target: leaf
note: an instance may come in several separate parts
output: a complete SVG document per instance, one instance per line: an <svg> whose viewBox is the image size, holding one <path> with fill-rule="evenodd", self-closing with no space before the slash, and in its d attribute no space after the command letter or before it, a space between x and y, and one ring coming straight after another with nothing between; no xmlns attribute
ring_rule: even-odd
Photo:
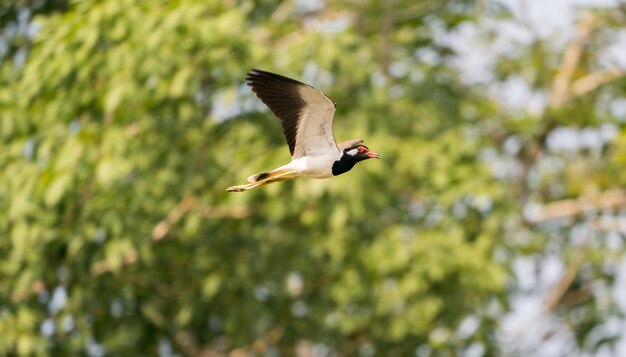
<svg viewBox="0 0 626 357"><path fill-rule="evenodd" d="M222 283L221 276L215 273L209 275L204 279L202 287L202 293L205 299L211 299L218 291Z"/></svg>
<svg viewBox="0 0 626 357"><path fill-rule="evenodd" d="M44 199L44 203L49 207L56 205L61 199L68 189L71 183L72 179L72 175L69 173L60 173L55 176L52 180L45 192Z"/></svg>
<svg viewBox="0 0 626 357"><path fill-rule="evenodd" d="M117 83L106 93L104 104L104 108L106 113L115 113L120 104L124 98L126 94L126 88L119 83Z"/></svg>
<svg viewBox="0 0 626 357"><path fill-rule="evenodd" d="M170 89L170 95L173 97L180 97L187 93L189 93L189 89L190 81L192 77L192 69L189 67L184 67L177 72L172 81Z"/></svg>

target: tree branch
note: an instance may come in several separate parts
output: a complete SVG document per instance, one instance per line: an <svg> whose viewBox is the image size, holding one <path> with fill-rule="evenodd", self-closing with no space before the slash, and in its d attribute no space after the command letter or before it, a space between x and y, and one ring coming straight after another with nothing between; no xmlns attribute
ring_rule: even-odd
<svg viewBox="0 0 626 357"><path fill-rule="evenodd" d="M186 196L175 206L170 211L164 219L155 225L152 231L152 241L158 241L165 238L175 224L185 215L189 213L196 213L205 218L213 219L218 218L228 218L239 219L244 218L250 215L250 210L244 206L231 209L225 209L208 206L203 206L198 203L197 199L191 196Z"/></svg>
<svg viewBox="0 0 626 357"><path fill-rule="evenodd" d="M247 207L243 206L229 209L207 206L202 206L194 196L186 196L169 211L165 218L157 223L152 230L151 239L153 243L155 243L167 237L167 236L172 229L186 214L195 213L204 218L210 219L223 218L240 219L248 216L252 213ZM93 275L100 275L111 271L112 267L104 260L94 262L90 270ZM139 254L134 248L125 253L122 259L122 266L127 266L136 263L139 259Z"/></svg>
<svg viewBox="0 0 626 357"><path fill-rule="evenodd" d="M598 231L609 232L616 232L626 234L626 217L598 217L593 223L593 227Z"/></svg>
<svg viewBox="0 0 626 357"><path fill-rule="evenodd" d="M152 241L158 241L164 238L169 232L174 224L176 223L195 206L197 205L196 200L190 196L186 196L175 206L170 210L165 219L164 219L154 226L152 233Z"/></svg>
<svg viewBox="0 0 626 357"><path fill-rule="evenodd" d="M582 95L592 91L603 85L626 76L626 71L620 69L614 68L615 69L606 70L593 73L587 75L575 81L572 86L572 92L574 97Z"/></svg>
<svg viewBox="0 0 626 357"><path fill-rule="evenodd" d="M539 212L528 219L529 222L535 224L542 223L550 220L577 216L590 211L596 211L609 210L624 206L626 206L626 190L618 189L602 192L598 197L582 197L575 199L568 199L557 201L543 205L540 209Z"/></svg>
<svg viewBox="0 0 626 357"><path fill-rule="evenodd" d="M112 267L108 264L106 260L101 260L95 262L91 267L91 273L94 275L100 275L107 272L111 271ZM122 266L132 265L138 261L138 253L135 249L131 249L126 252L122 258Z"/></svg>
<svg viewBox="0 0 626 357"><path fill-rule="evenodd" d="M559 68L552 84L549 97L550 107L557 108L561 107L568 102L571 98L569 89L572 77L577 67L581 57L584 45L588 42L592 31L596 28L599 23L599 19L591 13L587 13L579 25L577 34L573 41L571 41L564 54Z"/></svg>
<svg viewBox="0 0 626 357"><path fill-rule="evenodd" d="M561 301L567 290L571 285L579 271L584 261L586 250L586 246L581 244L567 266L561 278L548 294L544 302L544 307L545 311L554 311Z"/></svg>

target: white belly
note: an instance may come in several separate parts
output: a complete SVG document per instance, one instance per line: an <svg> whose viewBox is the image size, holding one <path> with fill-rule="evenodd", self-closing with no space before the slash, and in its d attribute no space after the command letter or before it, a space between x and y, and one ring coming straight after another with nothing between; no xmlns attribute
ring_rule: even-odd
<svg viewBox="0 0 626 357"><path fill-rule="evenodd" d="M292 161L288 164L281 167L278 169L291 169L296 171L300 177L316 178L319 179L332 177L332 166L335 161L339 160L341 154L336 155L328 155L322 156L302 157Z"/></svg>

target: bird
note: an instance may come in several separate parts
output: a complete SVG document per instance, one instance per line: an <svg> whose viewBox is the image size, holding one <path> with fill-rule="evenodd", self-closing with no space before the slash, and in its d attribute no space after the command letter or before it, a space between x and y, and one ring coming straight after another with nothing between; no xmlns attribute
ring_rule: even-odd
<svg viewBox="0 0 626 357"><path fill-rule="evenodd" d="M321 179L334 177L350 171L359 162L373 158L381 158L380 154L371 151L363 143L364 139L352 139L337 143L333 135L332 126L336 105L331 98L308 84L277 74L257 69L253 69L246 74L246 83L256 95L273 113L281 122L283 130L291 155L291 162L272 170L249 176L246 184L228 187L227 192L242 192L272 183L299 178L310 178Z"/></svg>

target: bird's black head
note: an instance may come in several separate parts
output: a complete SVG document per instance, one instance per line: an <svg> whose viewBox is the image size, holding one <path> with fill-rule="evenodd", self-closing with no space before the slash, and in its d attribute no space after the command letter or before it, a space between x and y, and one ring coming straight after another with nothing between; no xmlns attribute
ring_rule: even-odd
<svg viewBox="0 0 626 357"><path fill-rule="evenodd" d="M357 161L361 161L372 158L380 158L381 155L371 151L369 149L367 146L359 144L353 147L344 150L344 154L353 157Z"/></svg>
<svg viewBox="0 0 626 357"><path fill-rule="evenodd" d="M362 145L357 145L343 150L343 154L341 158L333 163L332 170L332 174L336 176L346 172L350 170L357 162L372 158L380 158L380 155L369 150L366 146Z"/></svg>

